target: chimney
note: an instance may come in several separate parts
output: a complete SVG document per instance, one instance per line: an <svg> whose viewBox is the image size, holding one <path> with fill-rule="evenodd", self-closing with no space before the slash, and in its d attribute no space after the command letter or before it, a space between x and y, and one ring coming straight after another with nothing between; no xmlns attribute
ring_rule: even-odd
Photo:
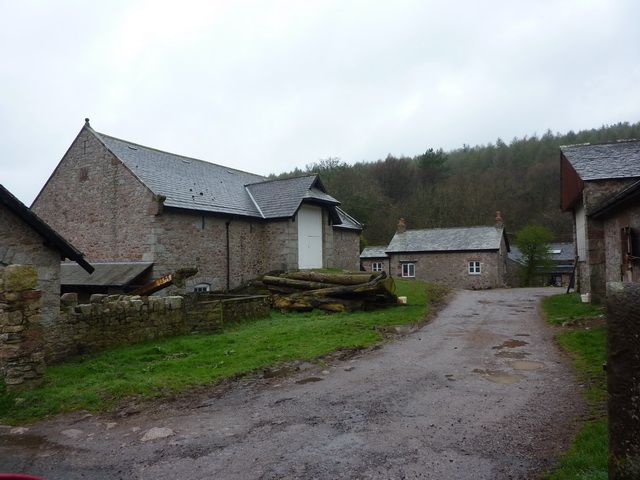
<svg viewBox="0 0 640 480"><path fill-rule="evenodd" d="M501 211L496 211L495 224L495 228L498 229L503 229L504 227L504 222L501 213Z"/></svg>
<svg viewBox="0 0 640 480"><path fill-rule="evenodd" d="M397 233L402 233L406 232L406 222L404 218L400 218L397 225Z"/></svg>

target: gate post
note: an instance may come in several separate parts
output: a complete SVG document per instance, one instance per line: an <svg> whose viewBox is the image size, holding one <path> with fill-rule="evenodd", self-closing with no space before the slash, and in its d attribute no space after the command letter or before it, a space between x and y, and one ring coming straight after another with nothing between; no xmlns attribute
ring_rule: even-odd
<svg viewBox="0 0 640 480"><path fill-rule="evenodd" d="M615 480L631 480L640 478L640 283L611 282L607 284L608 335L607 340L607 375L609 430L609 478Z"/></svg>

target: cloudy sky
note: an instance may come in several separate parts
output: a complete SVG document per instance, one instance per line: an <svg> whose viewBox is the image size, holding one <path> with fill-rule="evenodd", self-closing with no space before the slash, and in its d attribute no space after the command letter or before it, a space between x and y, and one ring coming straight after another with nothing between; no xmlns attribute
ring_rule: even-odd
<svg viewBox="0 0 640 480"><path fill-rule="evenodd" d="M539 133L549 129L562 132L640 119L640 6L637 0L479 1L190 1L0 1L0 182L29 205L77 134L87 116L97 131L165 150L263 174L283 172L331 156L350 162L379 160L389 153L415 155L431 147L449 149Z"/></svg>

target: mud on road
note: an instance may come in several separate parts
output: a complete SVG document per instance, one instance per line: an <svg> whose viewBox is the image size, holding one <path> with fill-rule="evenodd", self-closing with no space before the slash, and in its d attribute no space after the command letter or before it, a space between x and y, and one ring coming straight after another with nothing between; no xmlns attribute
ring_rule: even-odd
<svg viewBox="0 0 640 480"><path fill-rule="evenodd" d="M427 326L377 350L365 352L349 360L322 365L311 364L289 377L239 382L219 395L194 395L189 399L165 404L161 408L122 417L75 414L29 426L28 431L0 429L0 471L23 471L53 479L166 479L179 478L202 479L360 478L391 479L532 479L551 466L560 451L566 448L576 427L575 419L585 411L568 362L553 343L553 332L539 317L538 306L540 297L559 292L549 288L500 290L458 292L448 306Z"/></svg>

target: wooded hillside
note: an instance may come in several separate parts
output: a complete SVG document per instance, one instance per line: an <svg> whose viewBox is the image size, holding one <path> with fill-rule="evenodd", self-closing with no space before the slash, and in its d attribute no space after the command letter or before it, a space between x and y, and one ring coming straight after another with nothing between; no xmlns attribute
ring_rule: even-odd
<svg viewBox="0 0 640 480"><path fill-rule="evenodd" d="M527 223L536 223L552 228L558 241L571 240L571 228L570 215L560 212L559 146L587 142L592 143L640 137L640 122L632 124L622 123L584 131L555 134L549 131L543 135L514 139L508 144L499 139L494 143L472 147L466 145L459 149L447 152L430 148L424 154L413 157L396 157L392 154L376 162L359 162L351 166L336 158L330 158L307 165L305 170L298 169L274 177L280 178L314 172L319 173L330 194L339 199L346 210L366 225L364 236L367 244L387 244L393 234L399 217L404 217L411 228L487 225L493 223L496 209L502 211L508 231L512 233Z"/></svg>

